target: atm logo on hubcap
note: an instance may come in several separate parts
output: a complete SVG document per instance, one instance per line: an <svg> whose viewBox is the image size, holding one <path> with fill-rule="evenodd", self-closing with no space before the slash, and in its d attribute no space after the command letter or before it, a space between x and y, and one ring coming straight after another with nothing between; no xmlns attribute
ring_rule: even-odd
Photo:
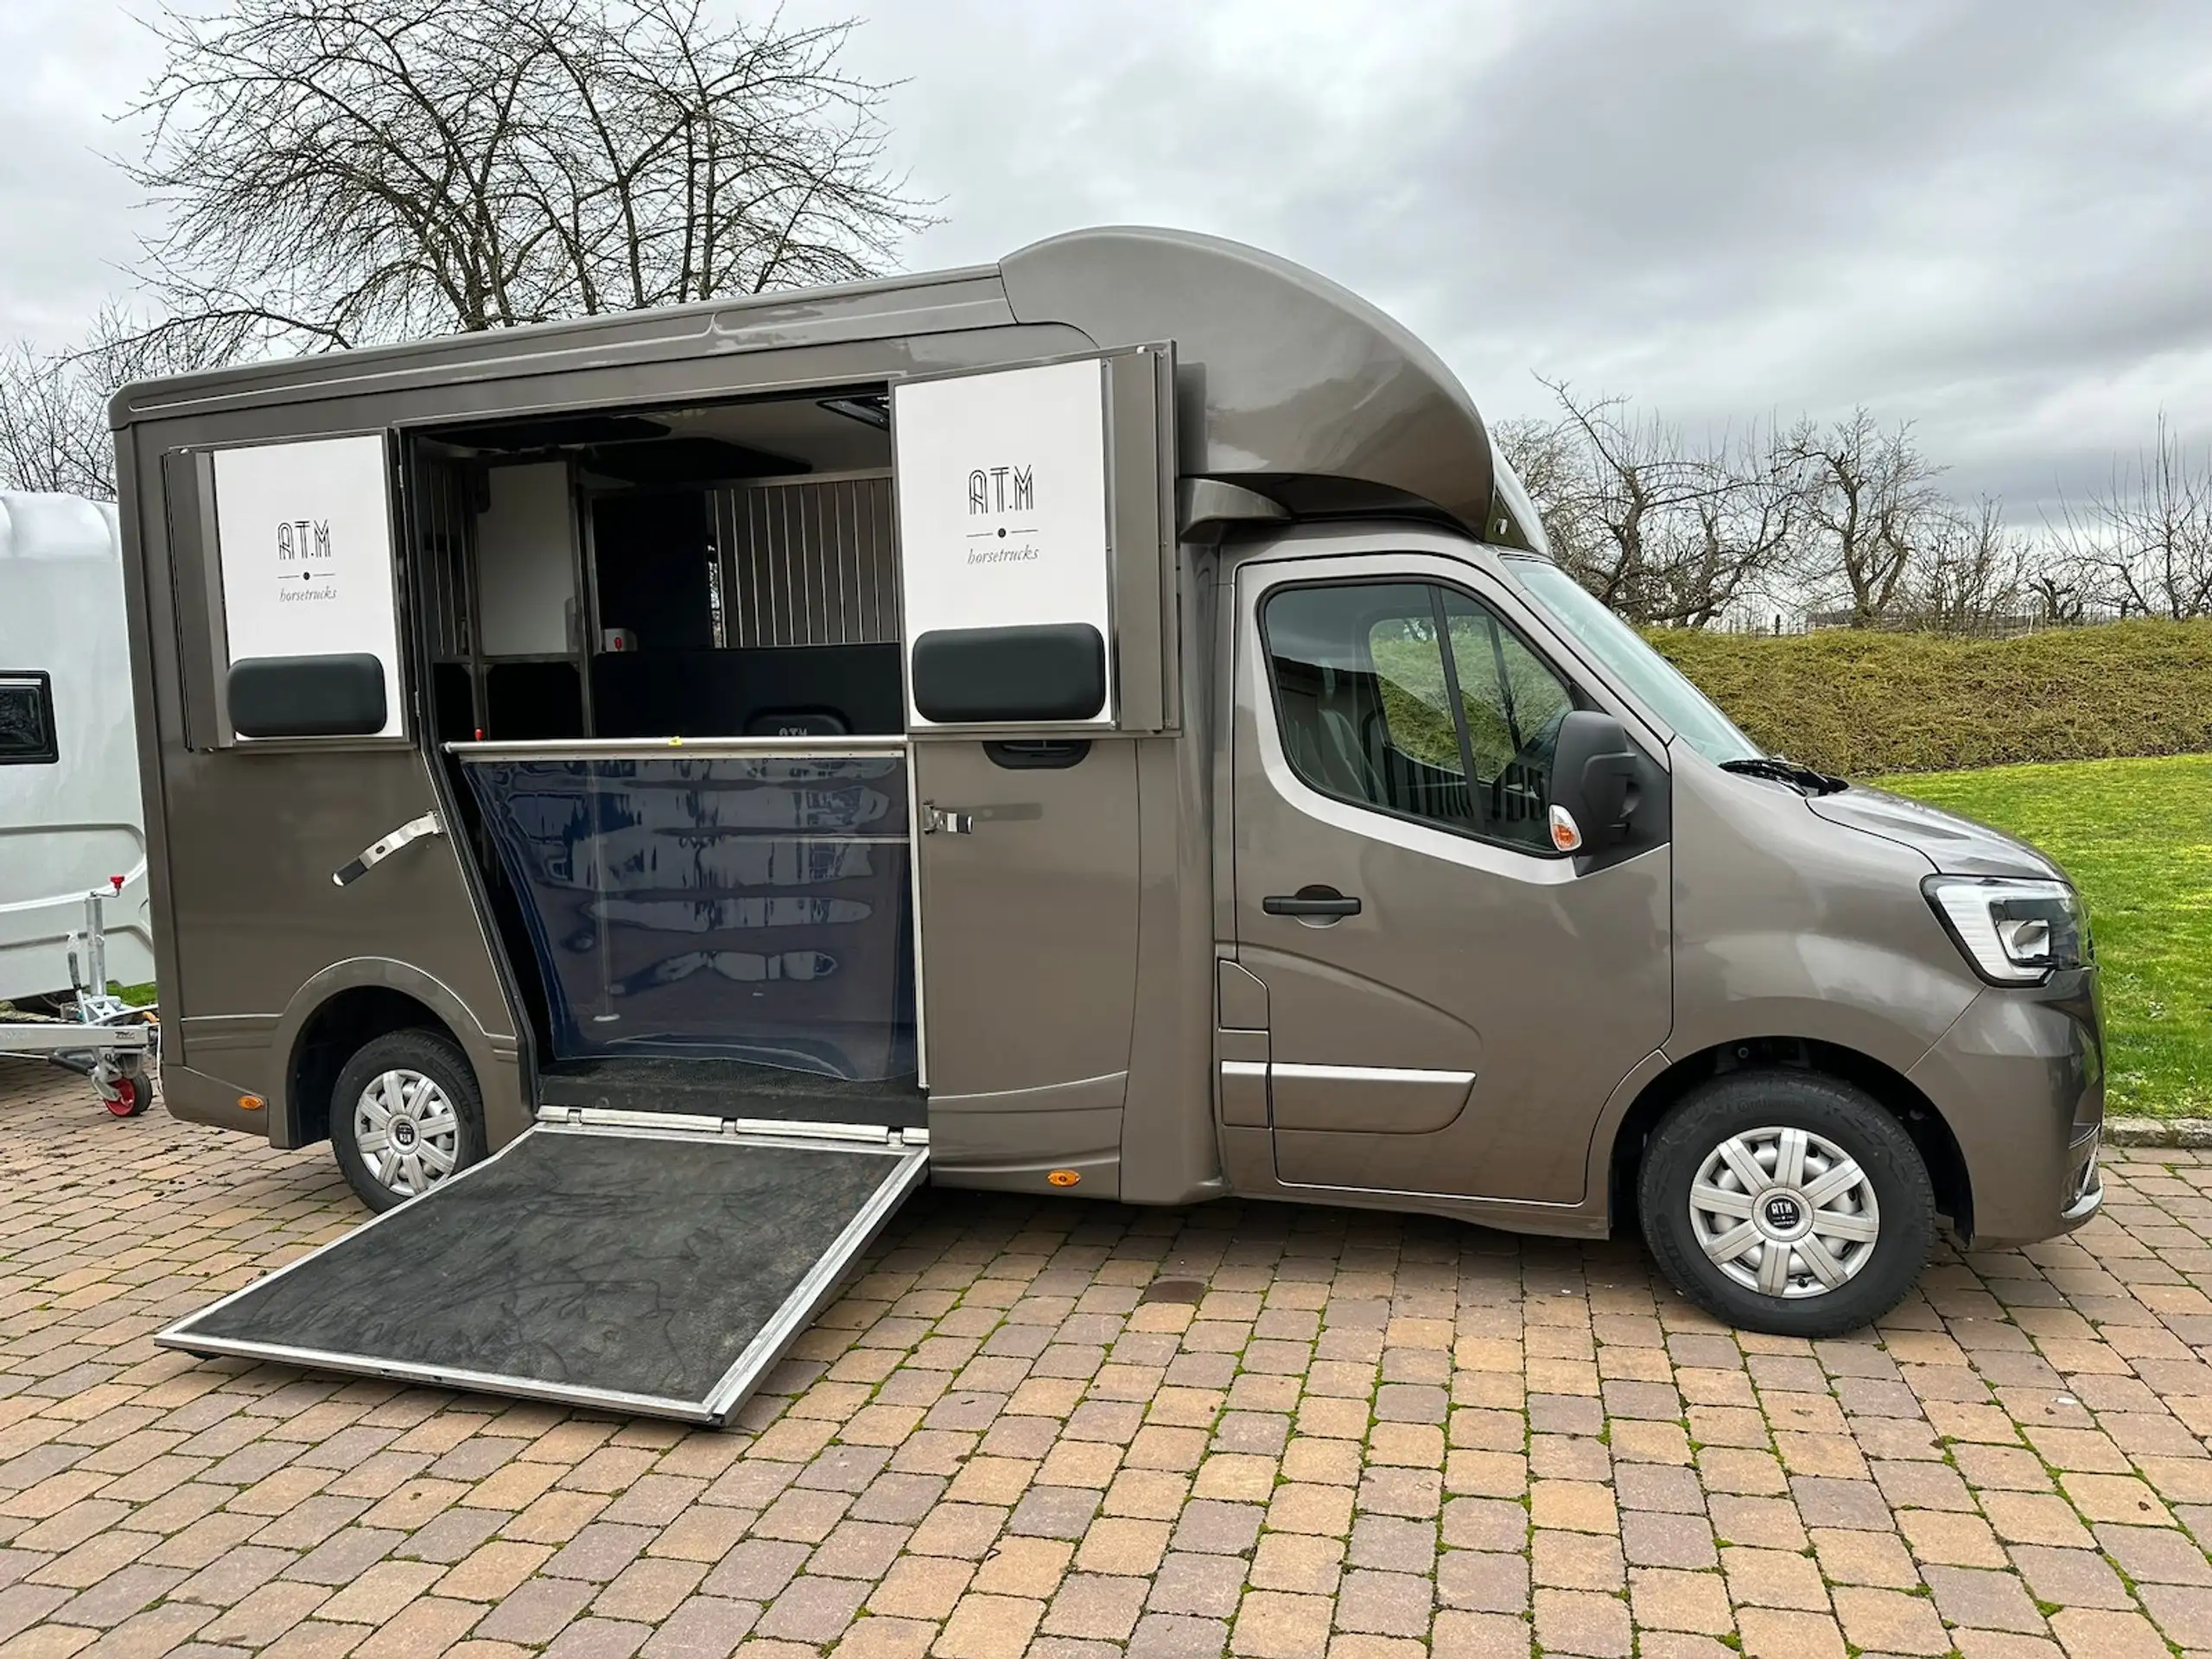
<svg viewBox="0 0 2212 1659"><path fill-rule="evenodd" d="M1797 1198L1778 1194L1765 1200L1765 1217L1769 1226L1778 1231L1790 1230L1800 1225L1803 1217L1802 1207Z"/></svg>

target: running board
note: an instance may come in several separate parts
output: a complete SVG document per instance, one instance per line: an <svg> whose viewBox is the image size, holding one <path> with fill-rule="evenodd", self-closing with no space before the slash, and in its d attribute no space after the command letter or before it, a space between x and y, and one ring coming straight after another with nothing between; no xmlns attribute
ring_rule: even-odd
<svg viewBox="0 0 2212 1659"><path fill-rule="evenodd" d="M837 1291L846 1273L928 1171L925 1138L919 1131L557 1109L492 1158L160 1332L157 1344L199 1355L248 1357L454 1389L582 1405L721 1427Z"/></svg>

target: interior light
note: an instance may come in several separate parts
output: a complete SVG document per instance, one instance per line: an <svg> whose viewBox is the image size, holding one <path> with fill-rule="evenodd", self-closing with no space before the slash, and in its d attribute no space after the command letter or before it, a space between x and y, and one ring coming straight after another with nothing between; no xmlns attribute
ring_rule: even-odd
<svg viewBox="0 0 2212 1659"><path fill-rule="evenodd" d="M865 395L820 400L820 407L880 429L887 430L890 422L887 397L880 395Z"/></svg>

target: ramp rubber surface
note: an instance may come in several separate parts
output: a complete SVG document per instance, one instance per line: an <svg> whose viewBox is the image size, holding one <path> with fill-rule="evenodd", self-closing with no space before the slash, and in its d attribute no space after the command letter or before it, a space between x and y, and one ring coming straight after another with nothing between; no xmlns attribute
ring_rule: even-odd
<svg viewBox="0 0 2212 1659"><path fill-rule="evenodd" d="M161 1333L162 1344L198 1353L234 1355L719 1422L733 1411L834 1291L842 1273L925 1173L922 1147L542 1125L487 1161Z"/></svg>

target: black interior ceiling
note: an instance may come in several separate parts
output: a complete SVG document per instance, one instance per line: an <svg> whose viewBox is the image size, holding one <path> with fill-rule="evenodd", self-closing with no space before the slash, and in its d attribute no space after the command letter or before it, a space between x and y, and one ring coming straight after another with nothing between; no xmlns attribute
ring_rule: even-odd
<svg viewBox="0 0 2212 1659"><path fill-rule="evenodd" d="M699 486L757 478L802 474L813 470L808 461L715 435L677 432L669 422L641 416L581 413L448 429L436 435L445 442L490 454L524 455L575 449L588 472L642 486Z"/></svg>
<svg viewBox="0 0 2212 1659"><path fill-rule="evenodd" d="M437 430L434 436L464 448L500 453L526 453L552 448L646 440L664 436L672 429L662 422L637 416L579 413Z"/></svg>
<svg viewBox="0 0 2212 1659"><path fill-rule="evenodd" d="M594 445L583 453L588 471L642 486L704 486L728 481L804 474L811 470L805 462L747 446L705 436L679 435L644 442Z"/></svg>

